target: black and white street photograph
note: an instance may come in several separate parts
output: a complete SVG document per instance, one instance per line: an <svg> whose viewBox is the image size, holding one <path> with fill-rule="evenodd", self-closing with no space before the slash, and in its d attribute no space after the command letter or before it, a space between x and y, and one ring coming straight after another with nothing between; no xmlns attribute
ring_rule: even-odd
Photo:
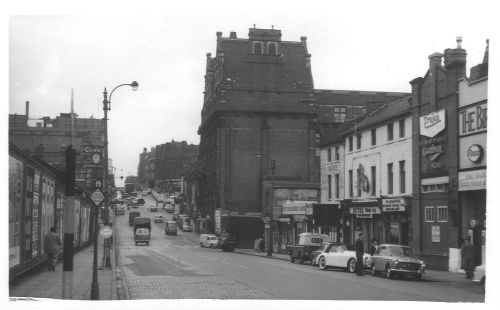
<svg viewBox="0 0 500 310"><path fill-rule="evenodd" d="M498 116L498 14L493 1L366 1L195 1L175 2L22 0L10 2L2 18L3 99L4 132L2 176L3 217L9 220L3 239L2 296L7 309L115 307L116 308L240 309L389 308L492 308L498 299L499 248L500 193L496 192Z"/></svg>

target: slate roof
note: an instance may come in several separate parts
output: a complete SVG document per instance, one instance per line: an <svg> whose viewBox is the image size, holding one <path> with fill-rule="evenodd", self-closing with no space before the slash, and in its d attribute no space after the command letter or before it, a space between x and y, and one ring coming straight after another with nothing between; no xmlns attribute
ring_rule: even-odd
<svg viewBox="0 0 500 310"><path fill-rule="evenodd" d="M359 130L371 127L376 125L401 116L411 113L410 109L410 105L411 97L409 96L396 101L385 105L379 109L371 113L365 118L356 126L356 130L360 131ZM344 135L352 133L354 131L354 127L353 127L341 133Z"/></svg>

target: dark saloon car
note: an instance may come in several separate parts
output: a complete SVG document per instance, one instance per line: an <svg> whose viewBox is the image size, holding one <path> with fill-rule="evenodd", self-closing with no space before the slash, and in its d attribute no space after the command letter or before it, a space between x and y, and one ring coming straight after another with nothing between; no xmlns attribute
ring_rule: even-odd
<svg viewBox="0 0 500 310"><path fill-rule="evenodd" d="M392 278L396 273L401 277L409 274L419 280L425 272L425 265L424 261L418 259L413 256L411 248L407 246L395 244L382 244L377 249L374 255L369 258L369 264L372 276L380 272L383 272L387 278Z"/></svg>

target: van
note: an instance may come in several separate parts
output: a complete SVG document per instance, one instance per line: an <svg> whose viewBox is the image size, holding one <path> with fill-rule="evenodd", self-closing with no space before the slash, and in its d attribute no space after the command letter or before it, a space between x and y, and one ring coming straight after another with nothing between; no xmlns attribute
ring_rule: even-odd
<svg viewBox="0 0 500 310"><path fill-rule="evenodd" d="M218 237L212 234L201 234L199 239L199 243L201 247L208 247L213 248L217 247L218 243Z"/></svg>
<svg viewBox="0 0 500 310"><path fill-rule="evenodd" d="M170 234L174 235L177 235L177 223L174 221L166 221L165 226L165 232L168 236Z"/></svg>

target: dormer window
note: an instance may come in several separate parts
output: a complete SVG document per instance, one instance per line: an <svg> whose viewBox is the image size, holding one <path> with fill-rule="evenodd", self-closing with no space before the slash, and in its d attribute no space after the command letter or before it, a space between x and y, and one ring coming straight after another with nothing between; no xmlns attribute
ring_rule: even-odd
<svg viewBox="0 0 500 310"><path fill-rule="evenodd" d="M271 55L277 55L277 47L276 43L268 43L268 54Z"/></svg>
<svg viewBox="0 0 500 310"><path fill-rule="evenodd" d="M262 42L254 42L253 45L253 53L257 55L259 55L263 54L262 46Z"/></svg>

